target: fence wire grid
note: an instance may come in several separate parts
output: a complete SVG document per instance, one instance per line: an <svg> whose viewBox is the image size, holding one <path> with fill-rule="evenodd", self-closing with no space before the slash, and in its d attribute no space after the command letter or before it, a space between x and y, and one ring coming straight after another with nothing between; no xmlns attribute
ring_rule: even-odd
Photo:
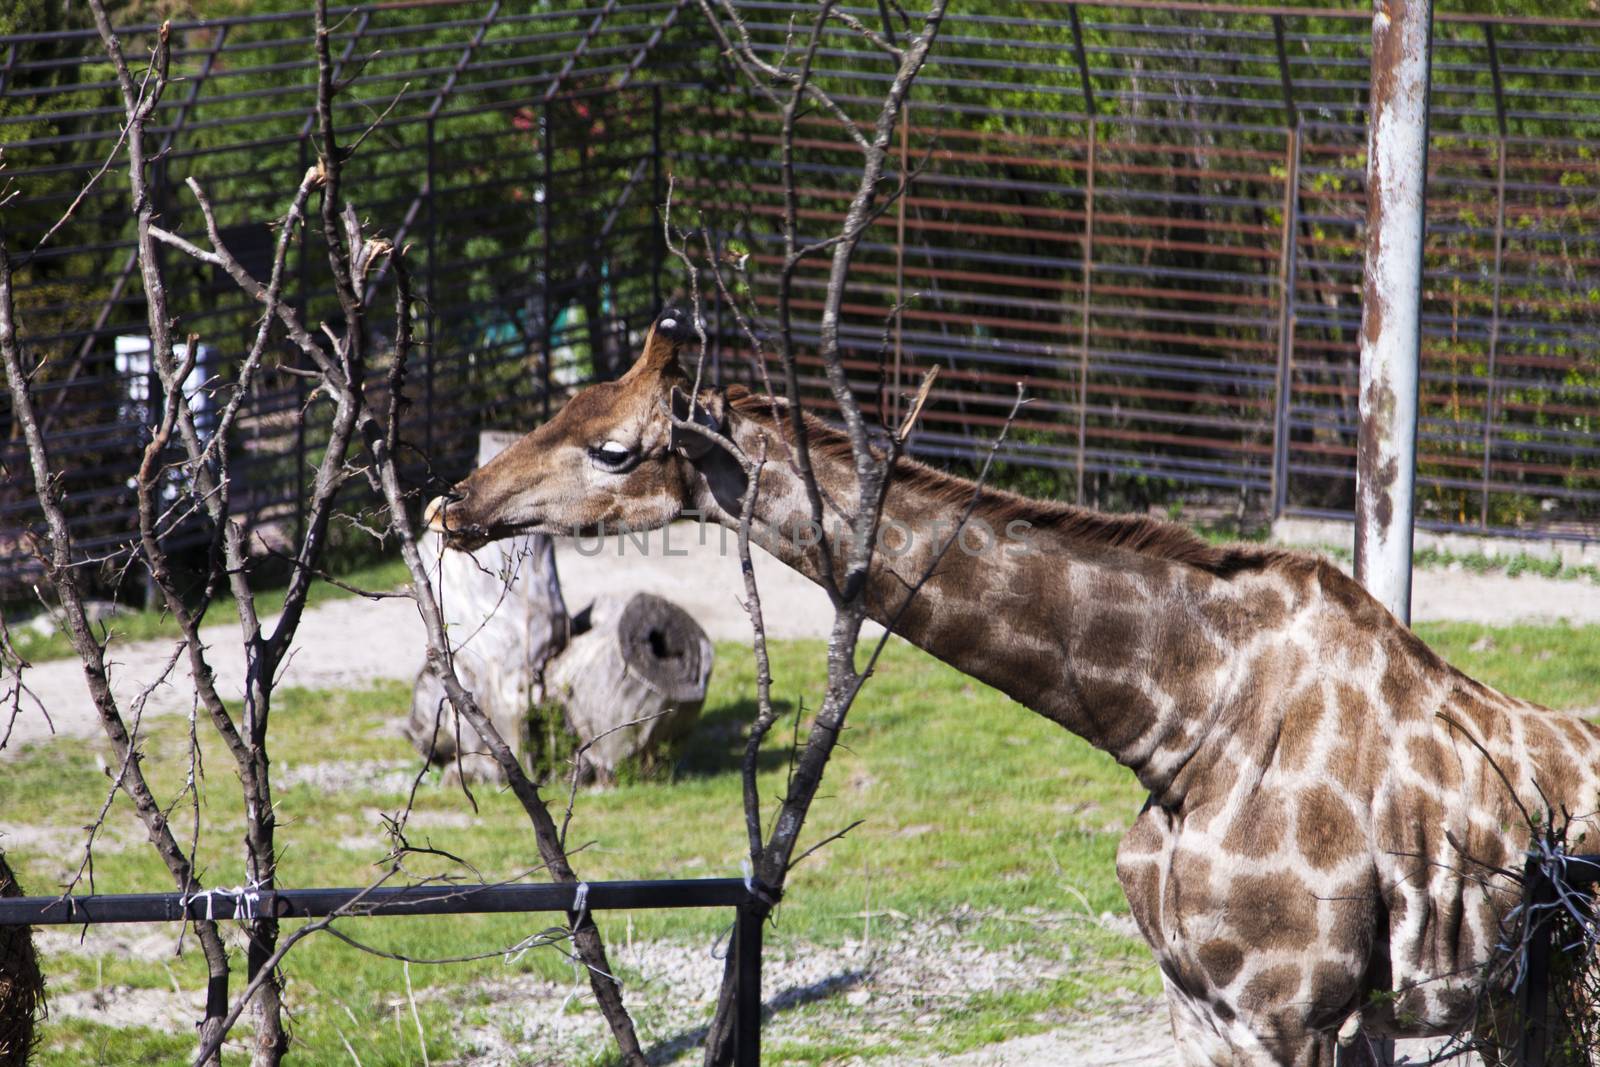
<svg viewBox="0 0 1600 1067"><path fill-rule="evenodd" d="M1253 515L1348 516L1353 495L1370 11L1129 0L1102 4L993 0L951 14L897 134L897 172L914 180L872 230L856 262L843 336L863 400L895 402L934 363L942 370L913 449L940 463L970 463L1000 428L1020 380L1033 398L1002 452L1004 480L1023 488L1112 507L1219 500ZM347 172L362 214L409 251L425 309L405 431L418 483L463 474L480 428L530 428L578 384L619 373L658 306L683 281L660 236L666 179L676 179L675 225L704 231L729 260L749 253L751 297L769 311L780 202L776 116L740 87L690 0L543 4L403 0L337 9L334 56L348 82L335 115L346 139L392 108ZM1430 527L1592 539L1600 510L1600 20L1440 14L1435 22L1418 515ZM118 141L120 107L94 31L56 10L56 24L0 35L0 141L16 199L3 210L18 277L18 314L82 550L112 559L132 527L133 492L121 479L147 438L160 391L149 370L125 179L114 168L47 245L37 244ZM163 225L196 236L201 222L185 178L205 185L239 258L264 269L274 217L313 159L311 19L299 11L172 23L174 80L149 131ZM318 437L295 413L310 402L298 377L268 368L250 399L233 448L236 506L265 532L296 521ZM164 262L181 327L202 345L190 403L218 404L256 314L226 278L174 255ZM801 224L819 236L840 218L857 157L837 123L813 114L800 124ZM8 406L0 406L0 567L13 579L31 576L35 511ZM841 23L818 52L819 82L855 115L868 113L891 71ZM290 296L313 320L334 318L323 252L313 234L294 249ZM737 7L760 46L776 57L809 4L748 0ZM725 379L749 374L746 344L713 298L713 358ZM825 260L802 270L800 339L821 300ZM155 26L127 30L129 55L147 53ZM880 26L879 6L844 9Z"/></svg>

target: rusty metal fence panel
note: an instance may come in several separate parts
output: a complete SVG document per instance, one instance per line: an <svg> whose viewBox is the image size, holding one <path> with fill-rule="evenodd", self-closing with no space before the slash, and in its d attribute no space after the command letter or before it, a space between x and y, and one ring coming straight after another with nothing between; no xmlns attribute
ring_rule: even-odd
<svg viewBox="0 0 1600 1067"><path fill-rule="evenodd" d="M862 398L893 403L934 363L943 371L914 448L941 461L973 460L1004 421L1018 380L1032 396L1003 451L1009 479L1032 489L1123 508L1186 499L1231 500L1258 514L1349 515L1353 486L1370 11L1125 0L1101 4L1003 0L951 13L896 139L896 170L914 174L910 194L876 221L860 253L843 330ZM1600 20L1440 16L1436 32L1418 514L1430 526L1592 538L1600 527L1600 161ZM740 132L703 141L688 182L722 212L721 239L748 249L769 280L779 261L778 116L755 99L706 98L685 108L690 128ZM837 122L812 114L799 125L802 236L819 237L842 217L857 156ZM843 25L826 35L817 62L819 81L863 119L890 75L886 59L864 52ZM775 56L807 4L750 0L740 5L757 40ZM826 263L823 256L800 270L801 308L820 308ZM743 193L744 220L728 223L727 204ZM726 358L746 349L722 324ZM877 26L881 11L861 3L850 11Z"/></svg>

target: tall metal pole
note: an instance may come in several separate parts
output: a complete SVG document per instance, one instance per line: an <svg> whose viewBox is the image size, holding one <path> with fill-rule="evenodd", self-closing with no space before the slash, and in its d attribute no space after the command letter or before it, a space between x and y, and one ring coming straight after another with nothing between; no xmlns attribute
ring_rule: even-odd
<svg viewBox="0 0 1600 1067"><path fill-rule="evenodd" d="M1374 0L1367 176L1368 207L1360 355L1360 381L1355 520L1355 568L1357 578L1403 622L1409 622L1421 325L1422 276L1432 11L1430 0Z"/></svg>

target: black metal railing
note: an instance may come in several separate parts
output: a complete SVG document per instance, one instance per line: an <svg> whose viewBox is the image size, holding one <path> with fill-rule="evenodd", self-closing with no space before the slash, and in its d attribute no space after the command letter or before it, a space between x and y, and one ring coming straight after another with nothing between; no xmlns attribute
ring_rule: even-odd
<svg viewBox="0 0 1600 1067"><path fill-rule="evenodd" d="M574 883L429 884L416 886L255 891L218 889L191 894L163 893L0 898L0 926L86 925L244 919L270 914L280 919L314 919L337 915L353 918L410 915L448 915L519 912L565 912L576 917L587 911L733 907L736 918L728 951L734 954L737 985L734 1046L736 1067L760 1067L762 920L754 905L754 893L744 881L732 878Z"/></svg>

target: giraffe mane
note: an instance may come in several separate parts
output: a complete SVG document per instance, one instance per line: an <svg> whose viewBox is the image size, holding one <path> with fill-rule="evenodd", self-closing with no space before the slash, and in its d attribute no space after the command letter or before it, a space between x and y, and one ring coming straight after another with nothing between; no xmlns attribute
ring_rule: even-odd
<svg viewBox="0 0 1600 1067"><path fill-rule="evenodd" d="M1184 564L1221 578L1307 561L1302 554L1288 550L1243 544L1216 545L1206 541L1185 526L1145 515L1105 513L1061 502L1028 497L1005 489L984 487L972 512L997 528L1018 520L1077 543L1127 550L1149 558ZM938 504L965 508L972 499L976 483L907 457L900 457L894 470L894 483ZM852 458L851 441L841 430L805 412L808 443L813 454L836 460ZM788 402L734 384L724 391L730 408L739 415L771 423L775 411L787 411Z"/></svg>

